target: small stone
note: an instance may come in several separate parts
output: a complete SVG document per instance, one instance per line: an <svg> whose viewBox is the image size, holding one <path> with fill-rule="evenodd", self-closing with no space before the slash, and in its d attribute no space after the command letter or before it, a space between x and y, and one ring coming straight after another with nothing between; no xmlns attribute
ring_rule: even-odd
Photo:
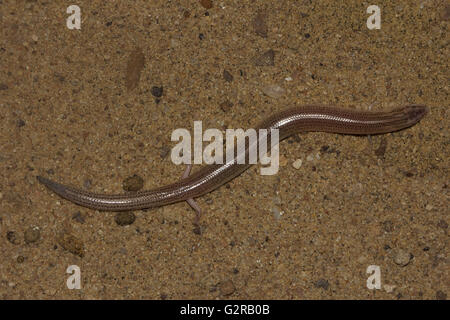
<svg viewBox="0 0 450 320"><path fill-rule="evenodd" d="M20 119L17 121L17 126L20 127L26 126L24 125L26 124L24 120Z"/></svg>
<svg viewBox="0 0 450 320"><path fill-rule="evenodd" d="M230 72L226 70L224 70L223 73L223 78L228 82L232 82L234 78Z"/></svg>
<svg viewBox="0 0 450 320"><path fill-rule="evenodd" d="M315 284L314 283L315 287L325 289L323 290L327 290L329 288L329 284L328 280L324 279L319 279Z"/></svg>
<svg viewBox="0 0 450 320"><path fill-rule="evenodd" d="M410 253L405 251L401 249L397 249L394 253L394 262L398 265L403 267L409 264L411 260L412 256Z"/></svg>
<svg viewBox="0 0 450 320"><path fill-rule="evenodd" d="M201 235L202 233L202 229L200 225L199 224L195 224L194 228L193 229L193 233L197 235Z"/></svg>
<svg viewBox="0 0 450 320"><path fill-rule="evenodd" d="M18 256L16 260L19 264L24 262L25 260L26 259L22 256Z"/></svg>
<svg viewBox="0 0 450 320"><path fill-rule="evenodd" d="M391 293L395 290L396 286L395 285L391 285L385 284L384 286L383 284L383 288L387 293Z"/></svg>
<svg viewBox="0 0 450 320"><path fill-rule="evenodd" d="M437 226L445 230L448 228L448 224L445 220L441 219L437 224Z"/></svg>
<svg viewBox="0 0 450 320"><path fill-rule="evenodd" d="M282 216L284 212L279 210L279 208L275 206L273 208L272 206L272 211L273 215L276 220L280 220L280 219Z"/></svg>
<svg viewBox="0 0 450 320"><path fill-rule="evenodd" d="M383 222L383 230L386 232L392 232L394 228L393 225L392 221L388 220Z"/></svg>
<svg viewBox="0 0 450 320"><path fill-rule="evenodd" d="M206 9L211 9L213 6L213 4L211 0L200 0L200 4Z"/></svg>
<svg viewBox="0 0 450 320"><path fill-rule="evenodd" d="M257 56L253 58L253 62L255 66L274 66L274 60L275 54L274 50L270 49L262 54Z"/></svg>
<svg viewBox="0 0 450 320"><path fill-rule="evenodd" d="M282 167L286 166L288 162L287 158L283 155L280 155L279 158L279 165Z"/></svg>
<svg viewBox="0 0 450 320"><path fill-rule="evenodd" d="M123 181L123 188L125 191L129 191L133 192L138 191L141 189L142 189L144 183L143 179L139 176L135 174L134 175L127 178Z"/></svg>
<svg viewBox="0 0 450 320"><path fill-rule="evenodd" d="M446 21L450 20L450 4L447 4L444 9L443 11L442 9L441 16L441 20Z"/></svg>
<svg viewBox="0 0 450 320"><path fill-rule="evenodd" d="M292 165L293 165L294 168L298 170L302 165L302 161L303 163L302 159L298 159L294 161Z"/></svg>
<svg viewBox="0 0 450 320"><path fill-rule="evenodd" d="M34 42L37 42L38 40L38 36L34 34L31 36L31 37Z"/></svg>
<svg viewBox="0 0 450 320"><path fill-rule="evenodd" d="M219 290L221 295L224 296L228 296L234 293L235 291L235 287L232 281L230 280L226 280L226 281L219 283Z"/></svg>
<svg viewBox="0 0 450 320"><path fill-rule="evenodd" d="M429 211L433 210L434 207L430 204L427 204L425 208L428 212Z"/></svg>
<svg viewBox="0 0 450 320"><path fill-rule="evenodd" d="M153 86L151 89L151 94L156 97L158 98L162 96L163 94L163 86L159 87L157 86Z"/></svg>
<svg viewBox="0 0 450 320"><path fill-rule="evenodd" d="M272 98L279 98L284 95L285 91L283 88L277 85L267 85L262 88L262 92L266 95Z"/></svg>
<svg viewBox="0 0 450 320"><path fill-rule="evenodd" d="M268 28L266 22L267 15L265 13L261 12L257 14L252 23L253 27L254 30L256 34L264 38L267 38Z"/></svg>
<svg viewBox="0 0 450 320"><path fill-rule="evenodd" d="M220 104L220 107L223 112L227 112L232 108L234 104L228 100L225 101Z"/></svg>
<svg viewBox="0 0 450 320"><path fill-rule="evenodd" d="M140 79L141 73L144 67L145 63L145 57L143 52L141 48L137 48L134 52L132 52L128 60L125 80L125 84L128 91L130 91L137 87Z"/></svg>
<svg viewBox="0 0 450 320"><path fill-rule="evenodd" d="M19 239L18 241L17 233L14 231L9 231L6 233L6 237L9 242L16 245L19 244Z"/></svg>
<svg viewBox="0 0 450 320"><path fill-rule="evenodd" d="M168 146L163 146L160 150L160 155L161 159L165 159L169 154L171 150Z"/></svg>
<svg viewBox="0 0 450 320"><path fill-rule="evenodd" d="M79 239L73 235L69 233L65 232L61 232L58 236L57 241L62 247L64 249L75 255L79 256L80 257L84 257L84 243Z"/></svg>
<svg viewBox="0 0 450 320"><path fill-rule="evenodd" d="M436 299L439 300L447 300L447 294L444 292L440 290L436 291Z"/></svg>
<svg viewBox="0 0 450 320"><path fill-rule="evenodd" d="M134 213L130 211L126 211L124 212L118 212L115 217L115 221L119 226L123 226L130 225L135 221L136 217Z"/></svg>
<svg viewBox="0 0 450 320"><path fill-rule="evenodd" d="M314 155L313 154L309 154L306 159L308 161L313 161L314 159Z"/></svg>
<svg viewBox="0 0 450 320"><path fill-rule="evenodd" d="M92 180L90 179L85 179L83 183L83 187L86 189L90 189L92 185Z"/></svg>
<svg viewBox="0 0 450 320"><path fill-rule="evenodd" d="M35 242L39 240L40 236L40 231L38 227L30 227L25 231L24 236L25 241L27 244Z"/></svg>

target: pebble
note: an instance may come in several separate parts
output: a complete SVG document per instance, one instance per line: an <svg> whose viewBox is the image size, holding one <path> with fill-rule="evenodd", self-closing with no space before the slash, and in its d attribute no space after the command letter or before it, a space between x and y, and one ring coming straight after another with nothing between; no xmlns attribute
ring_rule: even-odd
<svg viewBox="0 0 450 320"><path fill-rule="evenodd" d="M253 27L254 30L256 34L264 38L267 38L268 30L268 28L266 22L267 15L265 13L261 12L257 14L252 23Z"/></svg>
<svg viewBox="0 0 450 320"><path fill-rule="evenodd" d="M314 155L313 154L309 154L306 159L308 161L313 161L314 159Z"/></svg>
<svg viewBox="0 0 450 320"><path fill-rule="evenodd" d="M80 257L84 257L84 243L79 239L73 235L69 233L65 232L61 232L58 237L57 241L62 247L64 249L75 255L79 256Z"/></svg>
<svg viewBox="0 0 450 320"><path fill-rule="evenodd" d="M284 212L279 210L278 207L274 207L276 206L272 207L272 212L275 219L278 220L281 218Z"/></svg>
<svg viewBox="0 0 450 320"><path fill-rule="evenodd" d="M141 48L137 48L134 52L132 52L128 60L125 81L125 85L128 91L130 91L137 87L140 79L141 73L144 67L145 63L145 57L143 52Z"/></svg>
<svg viewBox="0 0 450 320"><path fill-rule="evenodd" d="M262 54L257 56L253 58L253 62L255 66L274 66L274 60L275 54L274 50L270 49Z"/></svg>
<svg viewBox="0 0 450 320"><path fill-rule="evenodd" d="M394 253L394 262L398 265L403 267L409 264L411 260L412 256L410 253L405 251L401 249L397 249Z"/></svg>
<svg viewBox="0 0 450 320"><path fill-rule="evenodd" d="M449 21L450 19L450 4L447 4L444 9L444 10L441 11L441 20L445 21Z"/></svg>
<svg viewBox="0 0 450 320"><path fill-rule="evenodd" d="M293 165L294 168L298 170L302 165L302 161L303 163L302 159L298 159L294 161L292 165Z"/></svg>
<svg viewBox="0 0 450 320"><path fill-rule="evenodd" d="M429 211L433 210L434 207L430 204L427 204L425 208L428 212Z"/></svg>
<svg viewBox="0 0 450 320"><path fill-rule="evenodd" d="M383 230L388 233L393 231L394 230L394 226L392 221L388 220L387 220L382 223L383 227Z"/></svg>
<svg viewBox="0 0 450 320"><path fill-rule="evenodd" d="M19 239L18 241L17 233L14 231L9 231L6 233L6 237L9 242L13 244L19 244Z"/></svg>
<svg viewBox="0 0 450 320"><path fill-rule="evenodd" d="M448 228L448 224L445 220L441 219L437 224L437 226L445 230Z"/></svg>
<svg viewBox="0 0 450 320"><path fill-rule="evenodd" d="M162 96L163 94L163 86L159 87L158 86L154 86L151 88L151 92L153 96L158 98Z"/></svg>
<svg viewBox="0 0 450 320"><path fill-rule="evenodd" d="M383 288L387 293L391 293L395 290L396 286L395 285L391 285L385 284L384 286L383 284Z"/></svg>
<svg viewBox="0 0 450 320"><path fill-rule="evenodd" d="M225 70L223 72L223 78L228 82L232 82L234 78L232 74L229 71Z"/></svg>
<svg viewBox="0 0 450 320"><path fill-rule="evenodd" d="M225 101L220 104L220 107L223 112L227 112L232 108L234 104L228 100Z"/></svg>
<svg viewBox="0 0 450 320"><path fill-rule="evenodd" d="M447 300L447 294L444 292L440 290L439 289L436 293L436 299L439 300Z"/></svg>
<svg viewBox="0 0 450 320"><path fill-rule="evenodd" d="M283 88L277 85L267 85L262 88L262 92L266 95L272 98L279 98L284 95L285 91Z"/></svg>
<svg viewBox="0 0 450 320"><path fill-rule="evenodd" d="M286 166L288 162L287 158L283 155L280 155L279 158L279 165L282 167Z"/></svg>
<svg viewBox="0 0 450 320"><path fill-rule="evenodd" d="M130 225L135 221L136 217L134 213L130 211L127 211L123 212L118 212L115 217L115 222L118 224L116 225L123 226Z"/></svg>
<svg viewBox="0 0 450 320"><path fill-rule="evenodd" d="M210 0L200 0L200 4L206 9L211 9L213 6L212 1Z"/></svg>
<svg viewBox="0 0 450 320"><path fill-rule="evenodd" d="M40 231L38 227L30 227L25 231L24 236L25 241L27 244L35 242L39 240L40 236Z"/></svg>
<svg viewBox="0 0 450 320"><path fill-rule="evenodd" d="M329 288L329 284L328 280L324 279L320 279L315 283L315 287L325 289L323 290L327 290Z"/></svg>
<svg viewBox="0 0 450 320"><path fill-rule="evenodd" d="M134 174L134 175L127 178L123 181L123 188L125 191L129 191L133 192L138 191L143 188L144 181L143 180L139 175Z"/></svg>
<svg viewBox="0 0 450 320"><path fill-rule="evenodd" d="M228 280L224 281L219 284L219 288L220 294L224 296L228 296L234 293L235 291L235 287L232 281L231 280Z"/></svg>

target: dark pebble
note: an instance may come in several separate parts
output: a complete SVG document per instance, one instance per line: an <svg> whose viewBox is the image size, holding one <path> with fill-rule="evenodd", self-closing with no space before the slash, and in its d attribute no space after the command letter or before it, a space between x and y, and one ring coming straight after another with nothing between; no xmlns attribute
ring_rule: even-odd
<svg viewBox="0 0 450 320"><path fill-rule="evenodd" d="M274 50L271 49L267 51L260 55L255 57L253 60L254 65L257 66L274 66L274 60L275 54Z"/></svg>
<svg viewBox="0 0 450 320"><path fill-rule="evenodd" d="M136 217L134 213L130 211L126 211L124 212L118 212L115 217L115 221L119 226L123 226L130 225L135 222Z"/></svg>
<svg viewBox="0 0 450 320"><path fill-rule="evenodd" d="M123 181L123 189L126 191L131 191L133 192L138 191L141 189L142 189L144 181L143 180L141 177L135 174L134 175L127 178Z"/></svg>
<svg viewBox="0 0 450 320"><path fill-rule="evenodd" d="M20 119L17 121L17 126L20 127L26 126L24 125L26 124L24 120Z"/></svg>
<svg viewBox="0 0 450 320"><path fill-rule="evenodd" d="M9 242L13 244L19 244L19 239L18 241L17 233L13 231L9 231L6 233L6 237Z"/></svg>
<svg viewBox="0 0 450 320"><path fill-rule="evenodd" d="M153 86L151 89L151 94L156 97L158 98L162 96L163 94L163 87Z"/></svg>
<svg viewBox="0 0 450 320"><path fill-rule="evenodd" d="M252 23L255 33L260 36L267 39L268 29L266 22L267 15L264 13L258 13L254 19Z"/></svg>
<svg viewBox="0 0 450 320"><path fill-rule="evenodd" d="M225 70L223 72L223 77L227 82L231 82L233 81L233 77L231 73L229 71Z"/></svg>
<svg viewBox="0 0 450 320"><path fill-rule="evenodd" d="M160 150L160 156L163 160L164 159L167 157L171 150L169 147L165 146L163 146Z"/></svg>
<svg viewBox="0 0 450 320"><path fill-rule="evenodd" d="M223 112L227 112L233 107L233 103L228 100L225 101L220 104L220 108L221 108Z"/></svg>
<svg viewBox="0 0 450 320"><path fill-rule="evenodd" d="M388 220L383 222L383 230L386 232L392 232L394 228L393 229L393 225L392 221Z"/></svg>
<svg viewBox="0 0 450 320"><path fill-rule="evenodd" d="M213 6L212 1L210 0L200 0L200 4L206 9L211 9Z"/></svg>
<svg viewBox="0 0 450 320"><path fill-rule="evenodd" d="M18 264L19 263L23 263L25 259L23 256L18 256L16 260Z"/></svg>
<svg viewBox="0 0 450 320"><path fill-rule="evenodd" d="M437 226L445 230L448 228L448 224L445 220L441 219L437 224Z"/></svg>
<svg viewBox="0 0 450 320"><path fill-rule="evenodd" d="M440 290L439 289L436 293L436 299L439 300L447 300L447 294L444 292Z"/></svg>
<svg viewBox="0 0 450 320"><path fill-rule="evenodd" d="M314 287L325 289L323 290L327 290L329 287L329 282L327 280L323 279L319 279L314 285L316 286Z"/></svg>
<svg viewBox="0 0 450 320"><path fill-rule="evenodd" d="M202 231L200 225L195 225L194 230L193 228L193 233L197 235L201 235L202 233Z"/></svg>

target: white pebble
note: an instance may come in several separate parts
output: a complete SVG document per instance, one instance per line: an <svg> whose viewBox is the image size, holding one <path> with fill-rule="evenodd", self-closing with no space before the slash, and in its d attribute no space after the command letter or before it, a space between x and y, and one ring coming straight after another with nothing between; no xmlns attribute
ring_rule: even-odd
<svg viewBox="0 0 450 320"><path fill-rule="evenodd" d="M279 98L284 95L285 91L286 90L277 85L267 85L262 88L262 92L266 95L272 98Z"/></svg>
<svg viewBox="0 0 450 320"><path fill-rule="evenodd" d="M298 159L294 161L292 165L293 165L294 168L298 170L302 165L302 159Z"/></svg>

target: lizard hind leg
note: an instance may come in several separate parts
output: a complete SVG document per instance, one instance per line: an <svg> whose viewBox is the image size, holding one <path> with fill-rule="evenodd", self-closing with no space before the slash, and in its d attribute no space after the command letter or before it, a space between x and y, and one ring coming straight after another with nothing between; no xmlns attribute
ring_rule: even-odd
<svg viewBox="0 0 450 320"><path fill-rule="evenodd" d="M193 198L190 198L186 200L188 204L193 208L196 213L196 216L194 222L195 225L199 225L200 218L202 213L201 210L200 206L197 204ZM189 176L190 173L192 168L192 164L188 164L186 168L184 174L183 172L182 179L183 179Z"/></svg>

